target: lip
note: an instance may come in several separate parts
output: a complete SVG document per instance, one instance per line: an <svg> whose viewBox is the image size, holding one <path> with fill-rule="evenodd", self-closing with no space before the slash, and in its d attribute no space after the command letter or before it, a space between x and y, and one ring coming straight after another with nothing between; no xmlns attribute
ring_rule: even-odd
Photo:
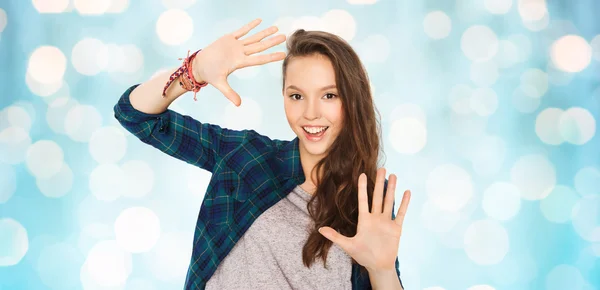
<svg viewBox="0 0 600 290"><path fill-rule="evenodd" d="M324 131L321 136L317 137L315 137L306 132L305 130L301 128L301 129L305 136L307 140L315 142L317 142L323 139L327 133L328 128L325 130ZM327 126L303 126L306 127L329 127Z"/></svg>

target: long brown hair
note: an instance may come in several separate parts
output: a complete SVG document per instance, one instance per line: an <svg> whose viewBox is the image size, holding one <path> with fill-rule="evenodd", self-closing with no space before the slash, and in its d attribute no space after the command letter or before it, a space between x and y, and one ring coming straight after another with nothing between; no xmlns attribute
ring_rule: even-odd
<svg viewBox="0 0 600 290"><path fill-rule="evenodd" d="M309 268L317 258L321 258L325 267L328 252L333 243L316 231L319 227L329 226L349 238L356 234L358 218L358 178L361 173L366 173L368 182L369 210L372 203L372 193L374 186L381 144L381 133L380 114L374 104L367 73L357 54L345 40L336 35L321 31L306 31L299 28L287 40L287 55L283 62L283 83L285 87L286 70L289 62L296 57L316 55L327 57L332 63L339 95L342 102L344 118L344 127L328 150L326 156L317 163L313 170L323 175L317 174L316 191L308 202L308 210L314 225L303 248L303 264Z"/></svg>

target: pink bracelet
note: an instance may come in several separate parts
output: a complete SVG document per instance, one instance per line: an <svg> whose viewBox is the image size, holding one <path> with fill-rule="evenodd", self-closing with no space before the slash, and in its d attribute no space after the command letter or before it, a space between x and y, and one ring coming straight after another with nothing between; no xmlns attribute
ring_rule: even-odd
<svg viewBox="0 0 600 290"><path fill-rule="evenodd" d="M180 85L181 86L188 91L194 91L194 100L197 101L196 94L200 89L208 84L207 82L198 83L195 79L193 75L193 71L192 64L193 60L197 54L200 50L197 51L190 56L190 52L188 49L188 55L185 59L179 58L179 60L183 60L182 66L177 69L170 77L163 90L162 98L166 98L166 91L171 84L176 79L181 76Z"/></svg>

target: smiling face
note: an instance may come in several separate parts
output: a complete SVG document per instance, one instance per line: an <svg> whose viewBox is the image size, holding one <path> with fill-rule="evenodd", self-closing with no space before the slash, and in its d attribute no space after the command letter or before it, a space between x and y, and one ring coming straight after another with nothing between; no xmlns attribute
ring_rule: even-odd
<svg viewBox="0 0 600 290"><path fill-rule="evenodd" d="M334 70L330 60L324 56L316 54L308 56L296 57L291 60L287 67L283 92L286 117L291 128L299 138L299 147L301 155L314 160L319 160L326 156L326 151L336 139L343 126L343 112L342 103L337 90ZM310 134L306 130L311 132L316 134Z"/></svg>

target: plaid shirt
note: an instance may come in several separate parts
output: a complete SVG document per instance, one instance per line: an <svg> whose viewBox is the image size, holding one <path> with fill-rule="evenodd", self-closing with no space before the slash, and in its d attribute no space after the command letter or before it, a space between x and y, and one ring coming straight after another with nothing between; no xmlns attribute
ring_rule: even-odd
<svg viewBox="0 0 600 290"><path fill-rule="evenodd" d="M122 126L142 141L176 158L209 171L213 173L196 223L191 261L185 283L185 289L204 289L207 282L230 251L256 219L262 213L282 199L298 185L306 180L301 166L298 145L298 137L291 141L273 140L252 130L232 130L208 123L202 123L189 116L185 116L171 110L158 114L147 114L134 109L130 104L129 96L137 84L125 91L114 107L115 117ZM361 265L352 264L352 289L372 289L368 275L359 273ZM396 256L395 267L400 280L399 264Z"/></svg>

